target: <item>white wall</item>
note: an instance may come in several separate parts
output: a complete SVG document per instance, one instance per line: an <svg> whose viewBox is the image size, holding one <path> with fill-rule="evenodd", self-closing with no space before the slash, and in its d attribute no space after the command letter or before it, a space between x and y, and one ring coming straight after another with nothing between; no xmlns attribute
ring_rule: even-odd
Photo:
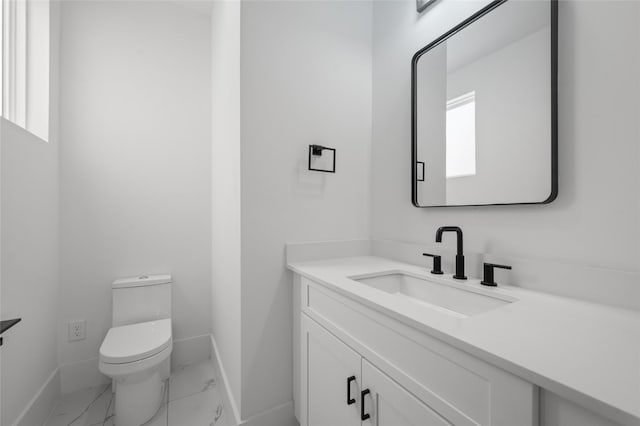
<svg viewBox="0 0 640 426"><path fill-rule="evenodd" d="M212 255L211 261L212 269L211 304L212 330L219 353L220 362L224 367L234 402L240 405L241 399L241 265L240 232L241 228L240 181L240 36L241 8L240 1L219 1L213 3L211 14L212 46L211 64L212 76Z"/></svg>
<svg viewBox="0 0 640 426"><path fill-rule="evenodd" d="M10 122L0 119L1 159L1 190L2 198L1 227L2 231L1 308L2 319L21 317L23 321L5 334L0 361L1 425L11 425L57 367L56 342L56 327L58 311L58 159L58 144L53 141L47 143Z"/></svg>
<svg viewBox="0 0 640 426"><path fill-rule="evenodd" d="M460 225L465 233L465 242L467 250L507 256L557 261L638 272L640 231L639 153L640 126L640 3L623 1L561 1L559 7L559 195L552 204L543 206L514 206L471 208L419 209L412 207L410 201L410 104L409 63L414 52L461 20L471 7L481 7L467 2L438 2L419 18L413 2L376 2L374 6L373 85L373 132L372 179L372 238L402 240L425 244L433 241L435 230L440 225ZM542 394L541 421L545 426L604 425L610 422L544 390ZM602 282L602 292L607 293L607 282Z"/></svg>
<svg viewBox="0 0 640 426"><path fill-rule="evenodd" d="M291 274L285 270L284 242L367 238L369 233L370 190L371 90L371 2L291 2L251 1L242 3L241 55L242 111L241 179L242 192L242 418L247 417L292 400L292 339ZM315 143L337 148L336 174L306 171L308 146Z"/></svg>
<svg viewBox="0 0 640 426"><path fill-rule="evenodd" d="M375 239L393 239L418 242L432 242L438 225L460 225L465 232L465 243L469 250L528 258L547 259L610 268L638 271L639 211L639 195L637 187L640 178L638 143L640 90L637 76L640 72L638 40L640 24L639 2L564 1L560 3L559 105L559 198L550 205L431 209L415 209L410 202L410 96L409 65L414 52L461 20L467 2L438 2L419 18L413 2L374 2L373 95L373 115L372 234Z"/></svg>
<svg viewBox="0 0 640 426"><path fill-rule="evenodd" d="M211 192L210 17L196 8L185 7L179 2L67 1L62 6L61 121L60 172L61 196L61 306L58 325L60 360L62 364L97 358L99 347L111 323L111 283L114 278L145 273L169 273L173 275L173 338L178 339L210 333ZM87 320L87 340L68 343L66 322L83 318ZM65 392L75 387L65 379L65 368L62 379ZM96 361L89 366L95 371Z"/></svg>
<svg viewBox="0 0 640 426"><path fill-rule="evenodd" d="M0 117L0 249L1 253L0 280L0 318L5 319L20 317L23 321L3 335L4 343L0 351L0 425L12 425L28 407L32 399L54 374L57 368L56 333L59 293L58 268L59 219L58 140L58 84L59 10L57 2L52 2L50 13L51 38L50 42L49 129L49 143ZM39 411L28 418L41 422L54 401L44 399Z"/></svg>

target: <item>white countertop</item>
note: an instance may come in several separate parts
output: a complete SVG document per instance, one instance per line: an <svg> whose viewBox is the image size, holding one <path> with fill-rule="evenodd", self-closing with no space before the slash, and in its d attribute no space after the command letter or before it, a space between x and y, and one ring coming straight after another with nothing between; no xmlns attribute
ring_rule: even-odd
<svg viewBox="0 0 640 426"><path fill-rule="evenodd" d="M548 390L624 424L640 424L640 313L507 286L489 287L480 285L478 279L469 279L464 284L486 293L495 293L519 299L515 302L468 318L458 318L392 297L386 293L348 278L352 276L394 270L401 270L421 275L432 281L455 282L450 275L439 276L431 275L429 269L378 257L367 256L315 261L291 263L287 267L297 273L397 319L409 325Z"/></svg>

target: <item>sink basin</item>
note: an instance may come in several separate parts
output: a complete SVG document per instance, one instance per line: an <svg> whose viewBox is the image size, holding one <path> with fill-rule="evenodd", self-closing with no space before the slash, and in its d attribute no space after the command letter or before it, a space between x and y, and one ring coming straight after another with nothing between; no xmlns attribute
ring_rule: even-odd
<svg viewBox="0 0 640 426"><path fill-rule="evenodd" d="M503 295L486 294L480 289L472 288L469 284L445 283L434 281L403 271L389 271L376 274L348 277L353 280L390 294L395 297L403 299L461 318L468 317L492 310L516 301L517 300Z"/></svg>

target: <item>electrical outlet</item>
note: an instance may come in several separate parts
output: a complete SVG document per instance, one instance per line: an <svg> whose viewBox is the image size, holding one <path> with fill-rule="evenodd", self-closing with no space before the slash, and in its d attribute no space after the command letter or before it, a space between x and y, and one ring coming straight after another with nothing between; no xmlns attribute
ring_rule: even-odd
<svg viewBox="0 0 640 426"><path fill-rule="evenodd" d="M80 320L76 321L68 322L68 339L70 342L73 341L84 340L86 336L85 337L85 332L86 324L85 320Z"/></svg>

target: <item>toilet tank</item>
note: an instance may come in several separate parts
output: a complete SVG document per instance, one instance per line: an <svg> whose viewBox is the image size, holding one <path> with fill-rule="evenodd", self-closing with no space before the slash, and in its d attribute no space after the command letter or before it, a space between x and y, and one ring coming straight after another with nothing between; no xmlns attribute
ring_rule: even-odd
<svg viewBox="0 0 640 426"><path fill-rule="evenodd" d="M112 285L112 323L114 327L136 323L171 318L171 287L172 279L170 275L143 275L115 280Z"/></svg>

